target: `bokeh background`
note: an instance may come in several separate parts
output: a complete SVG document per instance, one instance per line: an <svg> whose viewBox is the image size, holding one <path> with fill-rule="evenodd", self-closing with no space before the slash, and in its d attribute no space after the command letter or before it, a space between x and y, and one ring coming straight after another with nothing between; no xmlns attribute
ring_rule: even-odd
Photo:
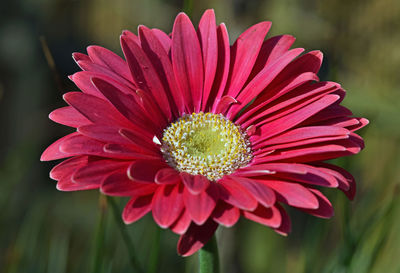
<svg viewBox="0 0 400 273"><path fill-rule="evenodd" d="M50 111L64 105L61 94L77 89L66 77L79 70L71 58L71 52L84 52L87 45L96 44L109 48L120 54L119 35L123 29L136 30L138 24L143 24L170 32L175 15L184 8L189 11L196 25L205 8L214 8L219 22L227 23L232 41L249 26L262 20L270 20L274 23L268 37L279 34L291 34L297 37L295 47L304 47L308 50L321 49L325 57L320 79L340 82L348 92L344 104L352 109L356 116L368 117L371 124L360 132L366 142L366 148L359 155L335 161L355 174L359 190L354 201L350 202L337 190L324 191L330 198L335 207L335 217L329 220L318 219L290 209L294 231L287 239L258 224L242 220L233 228L217 230L223 272L235 273L246 272L262 273L269 272L325 272L388 273L400 272L400 54L400 2L396 0L252 0L210 0L193 2L178 0L12 0L0 4L0 252L0 272L15 273L133 272L126 246L113 216L109 201L101 197L98 191L62 193L56 190L54 181L50 180L48 173L54 163L41 163L38 158L47 145L72 130L51 122L47 117ZM158 229L148 214L144 219L126 228L132 239L138 261L150 272L197 272L197 255L185 259L178 256L175 249L178 237L171 232ZM120 210L125 200L114 199Z"/></svg>

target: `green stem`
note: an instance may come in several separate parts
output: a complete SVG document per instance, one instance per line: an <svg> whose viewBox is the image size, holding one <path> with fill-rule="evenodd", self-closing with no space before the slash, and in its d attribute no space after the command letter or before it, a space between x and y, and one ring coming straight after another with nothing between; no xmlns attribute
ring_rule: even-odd
<svg viewBox="0 0 400 273"><path fill-rule="evenodd" d="M99 201L100 213L97 226L95 235L94 250L92 265L92 269L91 272L93 273L97 273L102 272L103 258L104 241L105 233L106 211L107 205L107 201L102 194L99 198Z"/></svg>
<svg viewBox="0 0 400 273"><path fill-rule="evenodd" d="M199 273L219 273L219 261L218 248L216 238L214 234L213 236L210 240L203 248L199 250Z"/></svg>
<svg viewBox="0 0 400 273"><path fill-rule="evenodd" d="M107 195L107 199L111 207L115 221L119 229L124 242L128 250L129 256L130 254L130 262L135 272L142 273L143 271L140 266L135 254L134 246L132 241L127 230L126 226L123 222L121 218L121 212L117 204L113 198Z"/></svg>
<svg viewBox="0 0 400 273"><path fill-rule="evenodd" d="M148 268L147 273L156 273L158 269L159 262L160 248L160 239L161 235L160 228L159 229L157 225L155 231L151 249L151 251L148 264Z"/></svg>

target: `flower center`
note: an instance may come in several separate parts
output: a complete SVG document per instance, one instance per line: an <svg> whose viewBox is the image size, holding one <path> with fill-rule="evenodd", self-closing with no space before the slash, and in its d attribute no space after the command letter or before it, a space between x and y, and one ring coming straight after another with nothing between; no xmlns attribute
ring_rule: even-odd
<svg viewBox="0 0 400 273"><path fill-rule="evenodd" d="M250 146L250 142L246 133L233 123L220 114L204 113L200 112L189 115L185 115L164 129L161 150L167 163L179 171L189 173L193 175L201 175L206 176L210 181L215 181L243 166L247 165L252 160L252 152Z"/></svg>

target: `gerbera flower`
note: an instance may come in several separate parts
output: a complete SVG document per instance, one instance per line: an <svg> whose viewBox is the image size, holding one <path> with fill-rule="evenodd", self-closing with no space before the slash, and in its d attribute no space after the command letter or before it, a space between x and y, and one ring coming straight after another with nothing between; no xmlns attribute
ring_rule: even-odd
<svg viewBox="0 0 400 273"><path fill-rule="evenodd" d="M346 93L339 84L332 82L320 82L317 76L322 60L322 52L314 51L301 55L304 50L300 48L290 49L295 39L289 35L277 36L264 40L272 23L262 22L249 28L230 47L227 29L223 23L217 27L213 10L206 10L196 30L187 16L182 12L176 18L171 35L143 26L138 27L138 36L125 30L120 38L125 60L105 48L94 46L87 47L88 55L77 53L72 55L82 71L69 77L82 92L68 92L62 97L70 105L56 110L50 114L50 119L58 123L76 128L76 131L60 139L47 148L41 157L44 161L68 158L53 168L49 176L58 181L57 188L63 191L99 189L103 194L130 197L122 216L126 224L133 223L151 211L157 225L181 235L178 245L179 254L186 256L194 253L208 241L219 225L230 227L243 217L270 227L280 234L287 234L290 230L290 220L281 204L294 207L318 217L328 218L333 215L332 204L317 188L323 187L340 188L351 200L355 193L355 180L346 170L323 161L358 153L363 147L363 140L354 132L369 123L366 119L353 117L348 109L340 105Z"/></svg>

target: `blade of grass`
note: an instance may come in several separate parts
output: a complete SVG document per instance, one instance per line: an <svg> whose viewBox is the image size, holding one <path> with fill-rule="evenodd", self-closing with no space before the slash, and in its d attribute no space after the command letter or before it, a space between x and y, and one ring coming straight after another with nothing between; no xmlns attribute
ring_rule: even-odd
<svg viewBox="0 0 400 273"><path fill-rule="evenodd" d="M135 271L141 273L143 272L137 259L136 256L133 243L131 238L130 237L126 227L125 223L123 223L121 216L121 211L113 198L109 196L107 196L108 203L110 204L112 210L116 225L117 225L122 237L125 244L128 250L130 263Z"/></svg>
<svg viewBox="0 0 400 273"><path fill-rule="evenodd" d="M104 251L104 241L105 233L106 219L107 199L102 195L100 195L99 200L100 213L95 236L94 249L94 251L92 263L92 268L91 272L94 273L98 273L102 272L103 259Z"/></svg>
<svg viewBox="0 0 400 273"><path fill-rule="evenodd" d="M149 259L148 263L148 267L147 273L156 273L158 270L159 263L160 249L160 243L161 231L159 227L157 225L155 231Z"/></svg>

